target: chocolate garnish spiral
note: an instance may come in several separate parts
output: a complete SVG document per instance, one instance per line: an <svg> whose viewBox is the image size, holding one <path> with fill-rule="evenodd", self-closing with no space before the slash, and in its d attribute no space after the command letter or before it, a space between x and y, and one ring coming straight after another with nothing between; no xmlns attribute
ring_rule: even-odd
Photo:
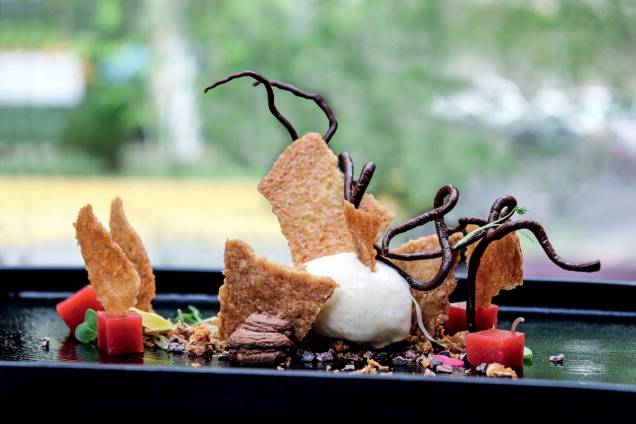
<svg viewBox="0 0 636 424"><path fill-rule="evenodd" d="M481 259L490 243L501 239L511 233L522 229L529 230L535 237L550 260L563 269L579 272L594 272L600 270L600 261L577 264L567 261L558 255L551 244L545 231L538 222L530 220L510 221L518 201L512 196L502 196L493 202L487 220L474 217L461 217L455 227L447 227L444 218L457 205L459 198L459 191L450 184L439 189L435 197L432 209L386 231L382 239L381 246L375 245L378 260L393 268L407 281L411 288L422 291L432 290L440 286L451 271L453 259L453 252L463 250L469 245L478 243L471 255L468 267L467 285L468 289L467 305L466 309L469 331L476 331L475 311L476 279ZM400 253L390 251L390 242L396 236L432 221L434 221L440 248L432 252ZM344 175L344 198L358 207L359 203L355 204L356 192L359 188L363 195L374 172L365 173L364 169L358 182L353 180L353 162L349 154L345 152L339 155L339 166ZM391 260L411 261L438 258L442 258L437 274L429 281L420 281L409 274ZM465 231L468 225L477 225L481 227L494 223L498 225L477 232L469 239L450 245L449 236L455 233ZM497 222L508 216L504 222Z"/></svg>

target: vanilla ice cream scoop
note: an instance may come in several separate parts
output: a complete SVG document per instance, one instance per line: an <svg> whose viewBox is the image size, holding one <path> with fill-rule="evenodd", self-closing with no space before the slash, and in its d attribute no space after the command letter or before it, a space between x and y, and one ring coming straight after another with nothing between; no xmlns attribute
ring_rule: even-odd
<svg viewBox="0 0 636 424"><path fill-rule="evenodd" d="M357 259L354 252L346 252L317 258L305 264L307 271L317 276L330 277L339 285L321 311L313 327L316 332L324 336L368 344L375 348L380 348L392 343L405 339L409 334L411 322L411 297L409 285L395 270L381 262L376 263L376 272L372 271Z"/></svg>

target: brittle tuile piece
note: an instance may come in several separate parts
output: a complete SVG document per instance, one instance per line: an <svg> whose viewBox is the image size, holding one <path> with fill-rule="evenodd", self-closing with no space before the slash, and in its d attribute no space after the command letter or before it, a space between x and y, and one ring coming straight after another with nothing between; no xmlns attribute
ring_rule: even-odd
<svg viewBox="0 0 636 424"><path fill-rule="evenodd" d="M136 270L123 251L113 240L110 234L94 216L91 205L87 205L80 210L75 226L77 238L88 273L90 283L96 291L98 299L109 314L123 316L127 314L130 307L135 305L140 286L140 278Z"/></svg>
<svg viewBox="0 0 636 424"><path fill-rule="evenodd" d="M345 221L350 232L353 238L355 249L358 259L372 270L375 270L376 256L376 251L374 245L389 223L395 216L388 208L377 200L373 195L365 194L357 210L349 201L344 201L344 207Z"/></svg>
<svg viewBox="0 0 636 424"><path fill-rule="evenodd" d="M481 259L476 278L476 306L480 308L485 308L491 305L492 298L498 294L500 290L510 290L522 284L523 284L523 258L520 244L518 236L514 232L507 235L500 240L492 242L485 251ZM477 244L472 244L466 248L466 261L469 262L471 255ZM467 225L467 232L473 231L479 227L476 225Z"/></svg>
<svg viewBox="0 0 636 424"><path fill-rule="evenodd" d="M277 215L283 235L287 238L294 265L298 266L318 257L355 250L352 237L346 226L342 198L343 176L337 168L337 158L318 133L309 133L290 145L278 158L272 168L258 186L258 190L271 203L273 212Z"/></svg>
<svg viewBox="0 0 636 424"><path fill-rule="evenodd" d="M435 289L428 291L411 290L412 294L421 306L423 322L429 332L434 335L442 334L444 324L448 318L449 298L458 283L455 277L454 269L459 259L459 253L454 252L453 264L450 272L442 284ZM429 280L434 277L439 269L441 258L410 261L391 260L405 271L416 278L423 281ZM405 243L394 250L397 253L412 253L439 250L440 246L437 235L429 235ZM462 236L459 232L448 237L451 245L458 241Z"/></svg>
<svg viewBox="0 0 636 424"><path fill-rule="evenodd" d="M145 248L140 237L130 224L124 212L122 200L117 196L111 203L110 226L111 235L113 239L122 249L135 268L140 278L141 284L135 307L148 312L152 310L151 303L155 296L155 277Z"/></svg>
<svg viewBox="0 0 636 424"><path fill-rule="evenodd" d="M256 256L252 248L241 240L227 240L225 248L225 280L219 291L219 298L221 305L219 316L221 322L219 330L221 339L226 339L253 313L269 313L292 321L293 334L297 341L301 341L310 329L325 302L330 298L337 285L332 279L312 275L305 271L277 264Z"/></svg>

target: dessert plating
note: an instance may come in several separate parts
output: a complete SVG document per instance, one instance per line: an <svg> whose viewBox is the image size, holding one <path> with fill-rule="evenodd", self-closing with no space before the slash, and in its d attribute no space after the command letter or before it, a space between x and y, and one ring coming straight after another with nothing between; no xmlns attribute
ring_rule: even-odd
<svg viewBox="0 0 636 424"><path fill-rule="evenodd" d="M354 162L346 151L336 156L328 146L337 129L337 121L329 106L321 96L278 81L270 80L251 70L231 75L208 86L206 92L235 79L249 76L266 89L269 110L287 130L292 140L256 188L269 201L288 242L293 265L285 266L257 256L250 246L239 240L228 240L225 247L225 281L219 292L220 310L218 317L196 320L191 327L182 321L178 326L150 312L154 290L154 275L141 241L124 216L121 200L115 199L111 213L111 234L98 223L89 205L81 211L75 228L92 284L107 314L120 316L135 312L147 317L143 324L149 345L162 346L169 337L187 341L187 352L194 354L218 353L237 363L288 365L309 359L317 346L330 346L332 356L365 358L366 366L358 371L371 373L387 371L383 362L412 363L443 373L464 364L475 373L512 377L523 355L523 332L490 329L477 334L476 309L494 311L488 322L496 322L496 310L491 300L502 290L509 290L523 283L521 247L515 231L530 230L550 259L559 266L572 271L591 272L601 269L598 261L574 265L557 255L541 225L531 220L513 221L514 215L526 213L512 196L501 197L492 204L488 218L462 217L455 226L447 226L446 217L459 201L459 189L450 185L440 188L433 200L433 208L390 228L394 215L389 208L366 191L376 171L374 163L364 164L358 178L354 179ZM329 127L324 136L312 132L300 137L289 120L276 108L274 88L314 101L328 117ZM446 335L449 305L448 298L457 285L453 269L464 256L468 265L468 294L465 307L467 331ZM391 242L396 236L433 222L435 234L411 240L392 249ZM501 357L504 364L469 364L465 357ZM168 322L164 327L148 324L161 319ZM441 352L451 359L441 361L433 354ZM311 361L327 359L314 355ZM499 340L515 340L504 345Z"/></svg>

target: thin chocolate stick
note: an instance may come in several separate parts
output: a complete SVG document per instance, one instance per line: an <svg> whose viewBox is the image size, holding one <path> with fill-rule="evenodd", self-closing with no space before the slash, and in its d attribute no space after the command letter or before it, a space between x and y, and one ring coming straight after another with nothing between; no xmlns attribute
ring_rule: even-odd
<svg viewBox="0 0 636 424"><path fill-rule="evenodd" d="M235 79L243 77L250 77L254 79L259 83L263 83L266 89L268 98L268 105L270 113L286 128L290 135L292 142L299 138L295 129L288 119L275 107L274 94L270 81L262 75L253 71L248 70L232 74L225 78L217 81L205 88L204 94L220 85L224 84Z"/></svg>
<svg viewBox="0 0 636 424"><path fill-rule="evenodd" d="M273 81L269 81L272 86L282 90L290 92L296 96L310 100L313 100L324 113L327 117L329 124L327 132L323 135L323 139L328 143L336 132L338 125L338 123L331 109L322 96L317 93L307 92L287 83L271 80ZM252 85L257 86L260 82L256 82Z"/></svg>
<svg viewBox="0 0 636 424"><path fill-rule="evenodd" d="M345 200L351 202L352 195L353 179L353 162L348 152L343 152L339 154L339 168L344 175L344 196Z"/></svg>
<svg viewBox="0 0 636 424"><path fill-rule="evenodd" d="M323 139L328 143L336 132L338 125L338 123L332 111L332 110L324 99L319 93L307 92L296 87L290 84L278 81L270 81L271 85L282 90L288 91L299 97L314 101L319 108L324 112L328 120L329 124L327 132L323 135Z"/></svg>
<svg viewBox="0 0 636 424"><path fill-rule="evenodd" d="M359 179L355 183L352 197L351 202L355 208L359 208L361 202L375 171L376 166L373 162L369 162L363 166Z"/></svg>

